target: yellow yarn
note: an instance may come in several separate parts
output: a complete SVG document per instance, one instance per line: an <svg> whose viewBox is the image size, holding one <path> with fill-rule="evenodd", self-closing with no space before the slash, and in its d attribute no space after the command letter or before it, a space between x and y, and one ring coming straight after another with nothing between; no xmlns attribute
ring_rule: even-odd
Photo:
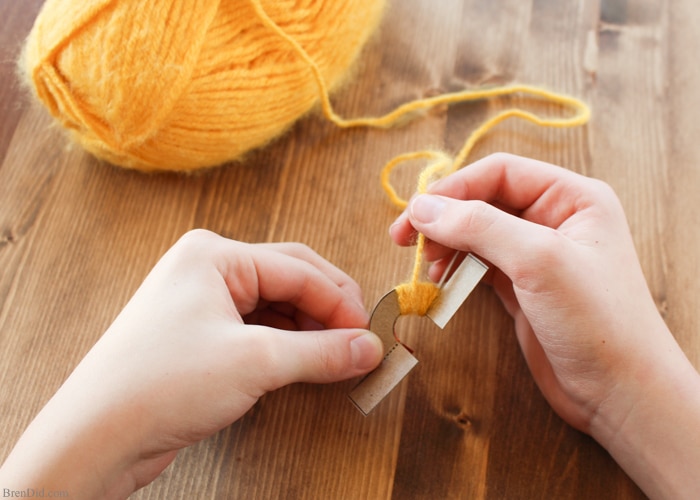
<svg viewBox="0 0 700 500"><path fill-rule="evenodd" d="M292 0L232 0L228 1L174 0L47 0L24 47L23 66L40 100L81 145L97 156L117 165L145 170L190 170L231 161L278 136L319 101L325 117L340 128L363 126L388 128L435 106L523 93L571 109L576 113L570 118L543 118L519 108L504 110L477 127L454 158L438 151L421 151L398 156L384 166L380 181L391 201L402 209L408 203L395 192L390 181L391 171L403 162L422 158L431 161L419 177L417 192L425 192L429 181L459 169L478 140L501 122L514 116L545 127L573 127L587 123L591 110L578 99L523 84L450 93L409 102L380 117L345 119L334 113L328 92L339 84L380 19L386 0L305 0L302 6ZM397 287L402 314L425 314L439 293L437 285L419 280L425 237L419 233L411 281Z"/></svg>
<svg viewBox="0 0 700 500"><path fill-rule="evenodd" d="M402 315L413 314L421 316L426 315L428 310L432 304L439 295L440 291L438 287L434 284L429 282L420 282L416 283L403 283L394 288L397 292L400 311Z"/></svg>
<svg viewBox="0 0 700 500"><path fill-rule="evenodd" d="M318 102L319 88L309 69L331 89L340 84L360 49L379 23L386 0L68 0L48 0L44 5L26 42L22 66L38 97L78 143L97 156L115 164L145 170L190 170L231 161L281 134Z"/></svg>
<svg viewBox="0 0 700 500"><path fill-rule="evenodd" d="M400 209L407 207L407 201L397 194L390 182L390 174L400 164L411 160L422 159L429 160L434 166L427 168L420 176L418 186L419 193L430 178L435 176L442 177L459 169L466 161L476 143L491 130L502 122L510 118L519 118L543 127L566 128L584 125L590 118L590 109L586 104L575 98L527 85L513 85L509 86L472 90L467 90L412 102L402 106L404 113L436 105L471 101L517 94L529 95L574 110L574 115L567 118L544 118L522 109L513 108L502 111L487 120L471 133L462 148L454 158L438 151L421 151L404 154L396 157L386 164L381 173L381 184L390 199Z"/></svg>
<svg viewBox="0 0 700 500"><path fill-rule="evenodd" d="M422 100L402 106L405 113L426 106L428 101L439 101L434 104L468 101L518 93L525 93L574 110L574 115L568 118L543 118L521 109L513 108L501 112L487 120L472 133L454 159L439 151L420 151L401 155L388 162L382 170L381 179L382 186L392 202L401 209L407 207L407 201L397 194L390 181L390 172L402 163L410 160L423 159L430 160L429 164L418 176L417 193L426 193L429 182L433 179L445 176L459 169L466 160L477 141L504 120L514 117L524 119L540 126L561 128L584 125L590 118L590 109L586 104L575 98L524 85L515 85L481 90L459 92ZM409 281L396 287L399 298L401 314L412 314L425 315L433 302L439 295L440 291L437 285L431 282L420 281L425 235L418 233L413 271Z"/></svg>
<svg viewBox="0 0 700 500"><path fill-rule="evenodd" d="M572 109L575 115L567 118L544 118L518 108L504 110L487 120L472 133L454 159L439 151L421 151L400 155L388 162L382 170L381 177L382 186L392 202L400 208L405 208L408 203L397 194L390 181L390 173L400 164L410 160L427 159L431 162L419 175L417 190L420 194L426 192L429 181L435 177L442 177L457 170L466 160L477 141L499 124L510 118L520 118L540 126L562 128L584 125L590 118L590 109L586 104L575 98L529 85L515 85L454 92L409 102L380 117L345 119L337 115L333 110L322 74L315 63L294 40L268 20L268 24L293 46L308 64L318 86L323 113L327 119L342 128L364 126L380 128L388 128L416 115L418 111L429 109L439 105L465 102L516 94L525 94ZM419 232L412 276L409 282L396 286L401 314L425 315L441 290L433 283L420 280L425 236ZM259 11L260 18L266 18L264 11Z"/></svg>

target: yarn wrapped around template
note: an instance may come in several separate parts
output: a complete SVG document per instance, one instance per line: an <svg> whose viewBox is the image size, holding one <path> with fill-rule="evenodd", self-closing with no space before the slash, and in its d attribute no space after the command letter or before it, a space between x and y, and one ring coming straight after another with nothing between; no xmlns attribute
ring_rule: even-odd
<svg viewBox="0 0 700 500"><path fill-rule="evenodd" d="M169 170L190 171L231 161L279 136L318 102L319 89L307 63L291 45L260 18L260 10L303 49L317 66L330 89L341 84L366 41L379 23L385 0L48 0L44 5L27 40L21 64L36 95L74 139L94 155L116 165L143 170Z"/></svg>

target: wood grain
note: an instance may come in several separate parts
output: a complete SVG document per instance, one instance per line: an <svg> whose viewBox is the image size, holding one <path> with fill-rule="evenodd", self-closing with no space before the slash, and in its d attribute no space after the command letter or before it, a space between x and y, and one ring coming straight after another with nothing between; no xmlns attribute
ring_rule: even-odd
<svg viewBox="0 0 700 500"><path fill-rule="evenodd" d="M419 120L392 131L338 130L316 114L301 120L289 133L241 163L193 175L145 175L104 165L70 144L41 108L33 105L16 80L14 60L42 1L0 0L0 432L0 458L5 457L27 424L110 323L157 259L184 231L199 226L244 241L303 241L355 277L364 289L367 307L411 272L412 250L393 247L385 231L397 214L378 186L379 168L396 154L430 146L456 152L475 125L510 102L484 102L432 110ZM700 280L700 220L697 191L700 181L700 73L695 48L700 46L700 7L692 0L443 0L392 0L383 25L364 53L353 80L333 98L338 112L347 117L380 113L410 99L469 86L515 82L539 85L578 96L591 104L594 116L589 126L574 130L545 130L520 122L505 123L476 146L472 159L500 150L539 158L603 179L616 189L627 212L639 256L658 306L691 360L700 367ZM266 396L245 417L213 437L183 452L161 477L132 498L360 499L489 498L637 499L645 497L595 441L567 426L552 412L532 381L515 340L512 323L489 288L478 288L443 332L425 318L401 318L398 329L421 361L410 377L366 419L345 398L356 380L329 386L295 385ZM403 194L412 192L413 171L396 174L395 182Z"/></svg>

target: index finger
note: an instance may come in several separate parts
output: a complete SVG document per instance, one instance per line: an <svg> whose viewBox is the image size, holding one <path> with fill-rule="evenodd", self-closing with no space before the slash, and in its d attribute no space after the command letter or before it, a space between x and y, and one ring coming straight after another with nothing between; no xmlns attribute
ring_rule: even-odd
<svg viewBox="0 0 700 500"><path fill-rule="evenodd" d="M593 203L594 184L599 182L568 170L545 162L504 153L497 153L484 158L431 185L428 192L462 200L477 200L489 203L532 222L553 228L557 228L573 214Z"/></svg>
<svg viewBox="0 0 700 500"><path fill-rule="evenodd" d="M254 244L255 248L273 250L307 262L315 267L332 280L350 295L354 297L357 302L362 305L364 304L362 290L355 280L351 278L348 274L326 259L305 244L293 242L278 242L274 243L262 243Z"/></svg>
<svg viewBox="0 0 700 500"><path fill-rule="evenodd" d="M270 247L260 247L224 242L219 254L220 270L237 308L243 316L254 310L260 300L289 304L328 328L365 328L368 322L368 315L349 279L339 279L338 273L329 273L327 265L319 266L315 259L305 259L276 250Z"/></svg>

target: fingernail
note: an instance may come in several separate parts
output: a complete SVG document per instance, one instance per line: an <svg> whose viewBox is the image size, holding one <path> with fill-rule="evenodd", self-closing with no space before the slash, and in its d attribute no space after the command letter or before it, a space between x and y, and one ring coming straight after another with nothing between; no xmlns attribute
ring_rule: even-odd
<svg viewBox="0 0 700 500"><path fill-rule="evenodd" d="M388 232L390 237L393 239L394 235L395 228L398 228L399 224L399 222L397 221L390 226Z"/></svg>
<svg viewBox="0 0 700 500"><path fill-rule="evenodd" d="M355 368L362 371L367 371L373 368L377 365L383 354L383 349L381 341L374 333L366 333L357 337L351 341L351 349L352 363Z"/></svg>
<svg viewBox="0 0 700 500"><path fill-rule="evenodd" d="M389 228L389 236L393 236L394 229L397 228L402 224L403 224L407 216L407 215L405 211L399 215Z"/></svg>
<svg viewBox="0 0 700 500"><path fill-rule="evenodd" d="M422 194L413 200L410 206L410 216L419 222L426 223L431 223L436 221L440 216L446 206L446 202L442 197L426 194Z"/></svg>

